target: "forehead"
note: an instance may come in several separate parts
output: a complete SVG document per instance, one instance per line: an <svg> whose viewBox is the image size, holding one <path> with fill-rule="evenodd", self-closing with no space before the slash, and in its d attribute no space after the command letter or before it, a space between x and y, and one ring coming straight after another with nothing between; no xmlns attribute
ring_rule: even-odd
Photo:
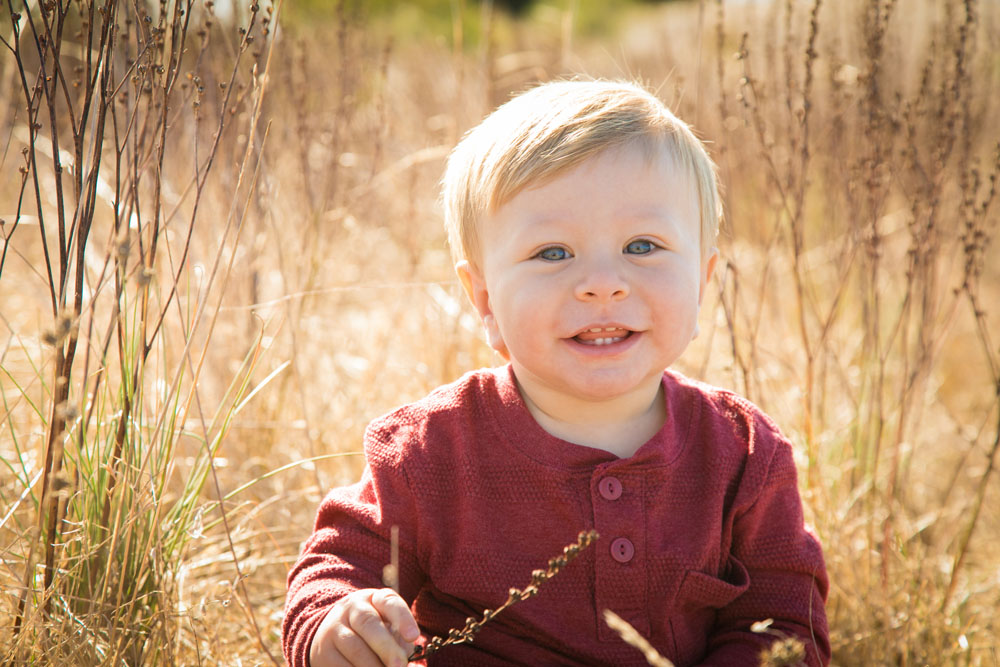
<svg viewBox="0 0 1000 667"><path fill-rule="evenodd" d="M488 211L495 210L526 190L542 187L555 180L563 178L587 165L603 160L609 155L631 153L644 156L648 168L658 168L663 160L672 158L680 153L673 138L648 135L606 137L602 141L578 142L564 140L550 152L535 152L531 155L522 156L504 165L498 163L493 182L487 185L490 194ZM679 166L680 162L674 160L674 165Z"/></svg>
<svg viewBox="0 0 1000 667"><path fill-rule="evenodd" d="M658 150L649 151L637 146L622 146L603 151L569 168L556 170L522 189L494 209L484 222L483 236L486 243L502 243L502 236L512 232L511 225L535 226L555 223L565 227L587 227L614 221L625 222L664 218L679 226L700 229L698 194L693 175L666 151Z"/></svg>
<svg viewBox="0 0 1000 667"><path fill-rule="evenodd" d="M492 212L497 214L510 205L529 201L542 206L573 206L589 200L612 201L624 206L631 204L639 206L645 201L668 199L674 200L681 199L677 204L686 203L697 196L696 180L693 173L672 152L656 147L628 144L609 148L582 159L570 166L554 167L538 173L534 179L518 190L509 194L506 200L497 203Z"/></svg>

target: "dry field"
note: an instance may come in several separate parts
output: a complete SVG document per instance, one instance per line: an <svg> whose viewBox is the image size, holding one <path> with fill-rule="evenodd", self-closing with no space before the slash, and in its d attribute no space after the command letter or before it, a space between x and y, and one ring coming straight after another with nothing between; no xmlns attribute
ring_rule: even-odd
<svg viewBox="0 0 1000 667"><path fill-rule="evenodd" d="M227 18L210 3L148 3L59 0L0 7L0 599L0 664L280 664L279 636L285 579L324 491L359 475L361 434L368 420L478 366L496 364L451 271L436 193L444 158L460 135L511 93L535 81L577 74L638 78L657 90L709 143L726 189L720 267L702 315L702 334L679 364L685 372L740 391L769 411L796 444L807 516L823 540L832 583L828 610L837 665L1000 665L1000 333L1000 281L996 234L1000 221L1000 5L994 2L923 0L623 3L601 15L591 2L550 0L519 21L465 0L436 21L363 14L347 1L321 19L255 1ZM500 592L522 582L496 581Z"/></svg>

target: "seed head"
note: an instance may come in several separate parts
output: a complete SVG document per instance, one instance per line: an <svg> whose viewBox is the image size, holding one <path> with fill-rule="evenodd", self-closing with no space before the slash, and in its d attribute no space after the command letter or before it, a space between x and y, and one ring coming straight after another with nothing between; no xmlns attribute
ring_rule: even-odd
<svg viewBox="0 0 1000 667"><path fill-rule="evenodd" d="M72 483L68 474L63 469L51 478L51 488L54 493L64 498L68 496Z"/></svg>
<svg viewBox="0 0 1000 667"><path fill-rule="evenodd" d="M137 276L137 282L140 287L146 287L152 280L155 276L155 272L152 268L144 266L139 272Z"/></svg>
<svg viewBox="0 0 1000 667"><path fill-rule="evenodd" d="M67 310L63 310L58 315L52 329L42 334L42 341L47 345L53 347L57 347L62 345L68 337L75 337L77 324L75 318L71 312Z"/></svg>
<svg viewBox="0 0 1000 667"><path fill-rule="evenodd" d="M79 410L75 404L67 400L57 405L55 411L57 417L65 423L73 423L79 416Z"/></svg>
<svg viewBox="0 0 1000 667"><path fill-rule="evenodd" d="M794 637L786 637L775 642L768 648L761 652L760 663L763 667L784 667L801 664L806 656L805 647L799 639Z"/></svg>

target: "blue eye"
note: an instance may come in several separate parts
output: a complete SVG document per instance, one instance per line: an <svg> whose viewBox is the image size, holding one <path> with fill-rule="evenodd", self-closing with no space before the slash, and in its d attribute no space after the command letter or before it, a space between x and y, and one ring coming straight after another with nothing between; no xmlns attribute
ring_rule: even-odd
<svg viewBox="0 0 1000 667"><path fill-rule="evenodd" d="M653 251L656 246L650 241L642 239L629 242L625 248L625 254L634 254L641 255L648 254Z"/></svg>
<svg viewBox="0 0 1000 667"><path fill-rule="evenodd" d="M559 261L567 259L571 256L567 249L557 246L552 246L543 249L536 254L535 257L548 261Z"/></svg>

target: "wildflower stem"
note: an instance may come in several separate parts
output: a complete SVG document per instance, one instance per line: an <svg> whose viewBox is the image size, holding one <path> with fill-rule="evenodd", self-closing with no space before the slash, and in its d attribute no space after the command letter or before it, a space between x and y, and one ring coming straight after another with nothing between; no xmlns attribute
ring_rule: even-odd
<svg viewBox="0 0 1000 667"><path fill-rule="evenodd" d="M541 584L555 576L582 551L598 539L599 534L594 530L580 532L576 542L564 547L562 554L549 560L547 569L534 571L529 585L523 589L511 588L505 602L495 609L486 609L480 620L469 617L463 629L450 629L447 638L433 637L424 647L419 647L408 657L409 661L421 660L447 646L473 642L475 635L483 626L506 609L537 594Z"/></svg>

